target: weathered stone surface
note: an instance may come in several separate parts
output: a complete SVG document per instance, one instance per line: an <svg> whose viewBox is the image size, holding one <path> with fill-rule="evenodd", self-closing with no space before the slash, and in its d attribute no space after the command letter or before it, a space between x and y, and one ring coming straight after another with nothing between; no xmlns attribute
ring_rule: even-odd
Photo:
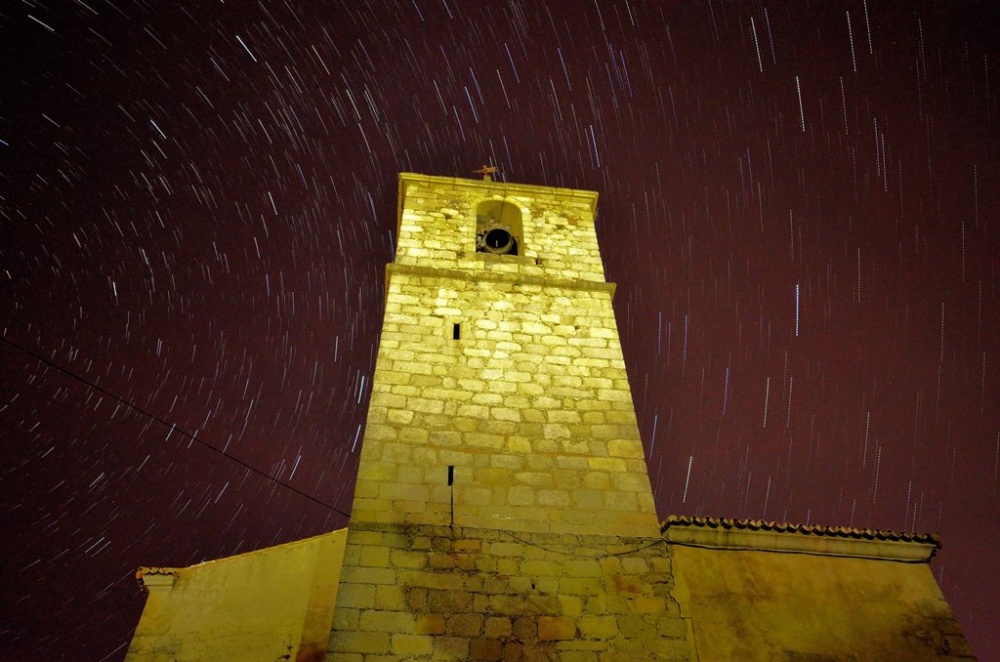
<svg viewBox="0 0 1000 662"><path fill-rule="evenodd" d="M362 554L348 554L343 576L351 578L341 589L337 614L358 614L352 619L337 617L336 623L347 629L386 634L378 643L388 645L391 655L406 653L416 659L446 658L461 649L465 659L563 659L578 653L599 654L675 647L678 636L686 646L687 625L673 607L669 575L646 575L657 580L645 583L639 573L657 565L669 566L669 549L659 539L519 532L515 534L469 527L357 524L350 530L348 546L356 539L369 543L376 539L391 540L399 549L392 552L406 561L386 569L361 566ZM394 583L367 584L365 571L394 572ZM363 638L360 642L372 648L376 643Z"/></svg>
<svg viewBox="0 0 1000 662"><path fill-rule="evenodd" d="M538 620L538 639L541 641L563 640L576 638L576 627L574 619L566 616L541 616Z"/></svg>

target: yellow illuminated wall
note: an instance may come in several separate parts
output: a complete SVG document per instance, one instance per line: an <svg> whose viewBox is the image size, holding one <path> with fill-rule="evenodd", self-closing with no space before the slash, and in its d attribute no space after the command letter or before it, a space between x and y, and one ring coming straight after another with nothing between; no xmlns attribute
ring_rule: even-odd
<svg viewBox="0 0 1000 662"><path fill-rule="evenodd" d="M400 205L396 259L388 268L386 308L351 522L451 525L540 532L657 535L657 520L611 302L614 287L605 281L594 223L596 192L405 174L400 176ZM495 253L490 228L500 227L516 241L516 255Z"/></svg>
<svg viewBox="0 0 1000 662"><path fill-rule="evenodd" d="M304 540L185 568L142 568L139 577L148 593L147 602L126 659L133 662L272 660L313 661L325 658L346 539L345 529Z"/></svg>

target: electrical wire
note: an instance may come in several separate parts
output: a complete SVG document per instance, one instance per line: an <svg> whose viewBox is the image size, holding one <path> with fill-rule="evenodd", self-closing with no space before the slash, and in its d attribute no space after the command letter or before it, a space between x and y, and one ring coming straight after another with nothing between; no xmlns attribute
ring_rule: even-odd
<svg viewBox="0 0 1000 662"><path fill-rule="evenodd" d="M43 356L0 335L0 340L21 352L111 398L154 421L224 457L253 473L263 477L313 502L345 517L350 518L350 514L343 511L325 502L282 481L192 434L174 424L103 388L70 370L48 359Z"/></svg>

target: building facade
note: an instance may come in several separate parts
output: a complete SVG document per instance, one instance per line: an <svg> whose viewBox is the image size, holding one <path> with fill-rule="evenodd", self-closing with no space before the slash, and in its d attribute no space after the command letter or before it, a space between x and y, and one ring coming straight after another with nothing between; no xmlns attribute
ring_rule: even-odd
<svg viewBox="0 0 1000 662"><path fill-rule="evenodd" d="M341 557L336 575L303 573L310 595L326 580L327 597L308 599L308 625L291 631L284 659L349 661L400 660L797 660L970 659L971 653L928 567L939 542L932 536L717 519L657 518L612 305L614 285L606 282L595 229L596 192L404 173L400 177L396 256L387 267L385 314L349 529L337 538ZM162 628L130 649L130 659L160 659L148 651L169 649L182 660L186 642L212 639L200 633ZM156 614L175 612L194 591L181 592L163 569L148 575L159 589ZM281 582L273 573L231 573L236 582ZM324 641L317 641L316 623L333 623ZM201 627L210 629L214 617L205 612ZM222 648L213 656L189 659L227 659Z"/></svg>

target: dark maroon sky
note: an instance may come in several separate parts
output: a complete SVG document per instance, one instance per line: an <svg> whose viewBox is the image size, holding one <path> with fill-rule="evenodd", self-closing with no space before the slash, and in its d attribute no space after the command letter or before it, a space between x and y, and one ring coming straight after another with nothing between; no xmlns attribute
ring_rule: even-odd
<svg viewBox="0 0 1000 662"><path fill-rule="evenodd" d="M616 308L659 511L942 532L945 548L931 566L982 660L1000 659L1000 516L1000 220L1000 26L992 3L750 3L415 1L230 4L92 1L7 3L0 13L0 417L0 492L3 498L0 651L4 659L121 659L144 601L131 576L138 565L186 565L344 527L351 496L381 317L383 263L391 260L398 171L460 176L489 161L510 181L600 190L599 233L610 279L619 284ZM158 420L122 405L107 393L132 401ZM92 389L36 356L101 387Z"/></svg>

